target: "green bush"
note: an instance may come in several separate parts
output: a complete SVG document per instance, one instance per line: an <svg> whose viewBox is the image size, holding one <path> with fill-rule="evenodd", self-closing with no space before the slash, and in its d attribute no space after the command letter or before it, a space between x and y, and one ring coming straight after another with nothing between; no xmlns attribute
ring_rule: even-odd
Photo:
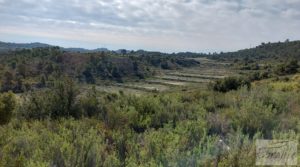
<svg viewBox="0 0 300 167"><path fill-rule="evenodd" d="M32 92L26 95L26 99L25 97L23 101L22 107L19 108L18 112L19 114L27 119L44 119L51 116L52 105L51 100L51 96L52 96L50 91L42 91L40 92Z"/></svg>
<svg viewBox="0 0 300 167"><path fill-rule="evenodd" d="M76 97L78 96L78 92L72 80L68 78L65 78L61 81L55 81L53 88L49 90L33 92L28 95L24 100L25 100L23 108L20 109L22 115L29 119L33 118L34 119L44 119L50 117L56 119L63 117L71 117L78 118L82 116L82 114L79 109L78 102L77 104Z"/></svg>
<svg viewBox="0 0 300 167"><path fill-rule="evenodd" d="M81 112L85 115L83 116L92 117L101 117L102 110L103 110L99 100L97 97L97 93L95 87L93 87L92 90L88 91L86 95L86 96L81 97L80 100L79 104L81 109L84 110Z"/></svg>
<svg viewBox="0 0 300 167"><path fill-rule="evenodd" d="M290 61L283 64L278 65L275 70L275 73L279 75L293 74L297 73L299 67L298 62L297 60L290 60Z"/></svg>
<svg viewBox="0 0 300 167"><path fill-rule="evenodd" d="M69 120L53 121L47 121L22 122L16 123L23 128L16 128L16 125L12 124L4 127L0 127L0 166L33 166L31 167L40 166L64 166L68 167L79 166L107 166L115 165L119 166L119 160L117 154L112 145L110 147L105 141L105 135L102 129L94 128L93 127L102 126L95 121L90 120L80 121Z"/></svg>
<svg viewBox="0 0 300 167"><path fill-rule="evenodd" d="M247 86L249 88L251 84L249 80L247 79L240 78L234 77L226 77L226 78L219 80L216 81L209 86L215 91L223 92L227 92L232 90L236 90L243 86Z"/></svg>
<svg viewBox="0 0 300 167"><path fill-rule="evenodd" d="M9 93L4 93L0 95L0 125L8 123L12 117L14 109L16 108L16 100L15 95L11 92L7 92Z"/></svg>

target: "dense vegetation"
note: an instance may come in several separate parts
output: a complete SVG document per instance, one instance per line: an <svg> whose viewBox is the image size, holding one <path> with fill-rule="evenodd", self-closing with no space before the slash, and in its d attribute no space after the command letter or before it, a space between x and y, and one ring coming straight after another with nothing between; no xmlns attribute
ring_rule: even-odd
<svg viewBox="0 0 300 167"><path fill-rule="evenodd" d="M164 69L175 69L194 66L200 64L197 61L189 59L185 59L180 56L172 56L165 54L160 54L149 52L133 52L129 54L121 55L114 52L81 53L65 52L58 47L47 47L43 48L23 49L20 50L7 52L0 55L0 67L1 91L4 92L11 90L16 93L22 92L36 88L46 87L54 82L55 78L65 75L71 78L77 82L96 84L104 80L122 82L123 80L142 79L153 75L157 70Z"/></svg>
<svg viewBox="0 0 300 167"><path fill-rule="evenodd" d="M154 166L194 166L205 165L212 166L215 162L222 166L234 165L239 166L246 166L255 162L255 149L254 140L258 138L282 138L299 139L298 133L300 129L299 124L300 99L299 92L300 88L299 81L299 76L295 76L291 81L279 81L260 86L254 86L251 90L244 88L223 94L209 91L195 91L186 93L154 94L145 95L138 97L121 94L104 94L92 89L83 96L78 95L74 86L71 81L67 79L63 82L56 83L53 89L26 94L23 101L19 101L15 109L10 107L16 103L12 97L7 99L3 96L12 96L11 93L2 95L1 102L4 106L0 111L6 111L2 118L1 122L7 124L1 126L0 148L1 165L50 166ZM282 89L278 84L285 84L286 88Z"/></svg>
<svg viewBox="0 0 300 167"><path fill-rule="evenodd" d="M211 58L215 59L219 59L237 61L257 61L261 62L270 61L285 61L289 59L295 59L300 60L300 41L292 41L286 40L285 42L267 43L263 43L260 45L254 48L246 49L235 52L230 52L210 55Z"/></svg>
<svg viewBox="0 0 300 167"><path fill-rule="evenodd" d="M87 166L226 166L255 166L256 152L255 139L287 139L300 141L300 78L298 62L296 58L286 62L274 61L274 65L270 68L259 70L238 69L237 76L226 77L212 82L207 89L201 89L197 87L177 89L173 92L135 94L127 94L121 91L117 93L106 93L97 89L94 83L109 82L126 82L126 79L141 79L158 71L166 69L186 68L198 64L195 60L186 58L188 53L175 56L141 51L119 55L111 52L85 53L71 53L62 51L58 48L36 48L5 53L0 56L1 89L0 98L0 166L56 166L60 167ZM228 59L231 64L228 68L236 69L238 62ZM83 91L80 87L84 84L94 84L90 88Z"/></svg>

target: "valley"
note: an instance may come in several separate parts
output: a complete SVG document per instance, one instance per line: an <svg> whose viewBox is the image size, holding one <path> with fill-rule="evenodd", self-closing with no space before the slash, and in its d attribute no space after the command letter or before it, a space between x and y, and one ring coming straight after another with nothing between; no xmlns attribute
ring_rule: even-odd
<svg viewBox="0 0 300 167"><path fill-rule="evenodd" d="M43 47L21 48L14 50L8 49L0 54L0 167L23 164L25 166L106 166L215 166L216 162L220 166L246 166L255 164L255 143L257 139L282 139L299 141L300 121L300 76L299 70L300 41L286 43L274 43L231 53L208 54L198 53L168 53L137 51L119 53L114 51L77 52L64 50L59 47L47 46Z"/></svg>

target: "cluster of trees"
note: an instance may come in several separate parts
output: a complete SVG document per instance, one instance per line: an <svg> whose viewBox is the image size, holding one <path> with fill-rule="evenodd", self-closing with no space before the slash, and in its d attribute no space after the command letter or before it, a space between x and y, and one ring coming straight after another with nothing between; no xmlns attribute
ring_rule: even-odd
<svg viewBox="0 0 300 167"><path fill-rule="evenodd" d="M29 90L33 87L38 87L45 86L47 80L52 77L54 78L58 75L62 73L63 71L60 58L59 58L62 53L58 47L54 47L52 48L36 48L31 50L27 49L19 50L2 54L0 56L1 66L0 71L1 74L0 79L0 88L1 92L6 92L11 90L16 93L20 93Z"/></svg>
<svg viewBox="0 0 300 167"><path fill-rule="evenodd" d="M133 79L134 78L144 79L146 77L151 75L152 71L149 66L145 65L145 63L141 60L135 57L129 56L131 57L119 57L107 56L103 54L99 56L95 55L90 55L90 60L87 64L82 74L84 79L87 83L95 83L97 77L98 78L105 80L113 80L117 81L122 82L123 78L127 79L129 78Z"/></svg>
<svg viewBox="0 0 300 167"><path fill-rule="evenodd" d="M73 53L64 51L58 47L46 47L42 48L23 49L0 54L0 80L1 92L6 92L10 90L16 93L23 92L32 88L46 87L48 83L53 84L53 79L65 75L80 82L83 82L93 84L100 80L105 80L122 82L127 79L143 79L152 75L156 69L172 69L197 65L199 62L191 59L187 59L178 55L170 56L169 54L165 54L153 52L134 52L122 55L112 52L79 53Z"/></svg>
<svg viewBox="0 0 300 167"><path fill-rule="evenodd" d="M199 63L199 62L192 59L187 59L187 57L189 56L185 57L180 54L172 54L170 55L158 53L153 53L149 52L151 53L145 53L141 55L138 56L138 58L147 64L151 66L157 67L163 69L177 69L183 67L192 67L200 64Z"/></svg>

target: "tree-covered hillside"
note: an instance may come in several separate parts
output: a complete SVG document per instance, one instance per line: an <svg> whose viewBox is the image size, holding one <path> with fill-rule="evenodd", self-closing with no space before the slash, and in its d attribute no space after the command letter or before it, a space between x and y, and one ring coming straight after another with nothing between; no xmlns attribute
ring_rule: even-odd
<svg viewBox="0 0 300 167"><path fill-rule="evenodd" d="M11 90L15 92L22 92L25 90L29 90L32 88L45 87L48 83L51 84L55 78L65 75L80 83L88 83L93 84L98 83L102 80L121 82L124 80L141 79L151 76L158 70L165 69L175 69L194 66L200 63L191 59L186 59L182 57L158 53L144 52L143 53L135 52L124 54L118 54L114 52L79 53L67 52L58 47L44 47L42 48L24 49L13 51L11 51L0 54L0 68L1 90L6 91Z"/></svg>
<svg viewBox="0 0 300 167"><path fill-rule="evenodd" d="M284 41L286 42L268 43L263 43L260 45L254 48L246 49L235 52L222 53L218 54L211 55L212 58L222 60L220 59L229 60L244 60L246 59L256 61L273 61L271 60L280 61L285 61L288 59L295 59L300 60L300 41L294 41L290 42L289 40Z"/></svg>

